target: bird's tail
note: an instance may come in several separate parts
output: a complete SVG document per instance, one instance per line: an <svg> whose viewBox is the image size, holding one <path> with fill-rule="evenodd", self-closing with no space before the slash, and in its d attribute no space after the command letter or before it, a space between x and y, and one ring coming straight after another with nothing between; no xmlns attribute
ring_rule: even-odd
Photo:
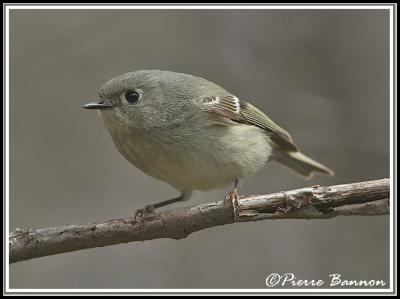
<svg viewBox="0 0 400 299"><path fill-rule="evenodd" d="M332 176L335 175L333 171L327 167L317 162L303 154L299 152L292 152L279 150L275 150L273 154L273 159L279 163L285 166L299 174L307 178L311 178L313 176L313 172L319 173Z"/></svg>

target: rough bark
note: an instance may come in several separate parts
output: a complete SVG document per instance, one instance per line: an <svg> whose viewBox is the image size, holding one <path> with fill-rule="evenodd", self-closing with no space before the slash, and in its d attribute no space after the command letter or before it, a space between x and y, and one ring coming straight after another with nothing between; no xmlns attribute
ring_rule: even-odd
<svg viewBox="0 0 400 299"><path fill-rule="evenodd" d="M315 186L294 190L265 195L244 196L239 199L240 207L233 205L231 200L226 200L160 212L155 214L154 218L145 220L129 218L114 219L105 222L86 225L72 225L40 229L16 229L9 234L9 262L13 263L34 258L85 249L159 238L168 238L179 239L184 238L194 232L215 226L228 224L236 222L245 222L271 219L326 219L338 216L358 216L389 215L389 179L376 180L325 187L321 186Z"/></svg>

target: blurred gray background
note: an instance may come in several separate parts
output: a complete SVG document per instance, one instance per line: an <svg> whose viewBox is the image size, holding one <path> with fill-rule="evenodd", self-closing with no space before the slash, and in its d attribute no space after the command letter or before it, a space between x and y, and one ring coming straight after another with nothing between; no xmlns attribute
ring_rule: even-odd
<svg viewBox="0 0 400 299"><path fill-rule="evenodd" d="M95 112L82 109L83 104L96 98L98 87L113 76L129 71L154 68L188 73L204 77L221 85L239 97L251 101L290 133L303 152L333 168L336 174L335 178L319 177L306 181L272 162L255 176L242 183L240 194L267 193L318 184L337 184L389 177L389 13L383 10L304 10L13 10L10 18L10 228L40 228L70 224L83 224L132 215L134 210L161 199L173 197L178 193L167 185L148 177L132 166L119 154ZM291 272L301 279L328 279L329 273L340 273L346 279L389 279L389 217L341 217L329 220L280 220L230 225L199 232L179 241L164 239L98 248L37 259L10 265L10 288L264 288L266 274ZM223 199L226 189L206 193L196 192L191 201L175 205L182 206Z"/></svg>

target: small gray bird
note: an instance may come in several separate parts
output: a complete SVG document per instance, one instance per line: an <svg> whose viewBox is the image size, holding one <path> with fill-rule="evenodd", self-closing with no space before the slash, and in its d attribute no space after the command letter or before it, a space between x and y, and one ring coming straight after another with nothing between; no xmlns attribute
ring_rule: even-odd
<svg viewBox="0 0 400 299"><path fill-rule="evenodd" d="M189 199L193 190L208 190L222 187L233 182L235 187L230 194L232 200L238 199L237 190L238 180L251 176L261 169L268 160L274 160L288 167L304 177L311 177L314 172L333 175L333 171L299 152L290 135L261 111L249 103L235 96L216 84L202 78L186 74L157 70L141 70L120 75L111 79L101 86L99 93L100 100L86 104L84 108L97 109L119 152L132 164L148 175L167 183L181 192L181 196L139 209L140 214L171 203Z"/></svg>

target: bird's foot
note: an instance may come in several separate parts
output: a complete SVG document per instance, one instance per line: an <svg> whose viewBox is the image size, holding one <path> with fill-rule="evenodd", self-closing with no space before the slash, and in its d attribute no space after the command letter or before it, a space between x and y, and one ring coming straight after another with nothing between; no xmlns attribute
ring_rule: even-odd
<svg viewBox="0 0 400 299"><path fill-rule="evenodd" d="M140 221L142 222L154 219L155 217L155 209L153 205L147 205L143 208L139 209L135 211L134 220L135 223L138 216L141 220Z"/></svg>
<svg viewBox="0 0 400 299"><path fill-rule="evenodd" d="M229 192L225 198L224 203L226 205L228 205L232 207L233 211L233 219L235 220L237 216L238 216L241 209L241 207L239 201L239 196L237 192L237 189L232 190L234 191Z"/></svg>

